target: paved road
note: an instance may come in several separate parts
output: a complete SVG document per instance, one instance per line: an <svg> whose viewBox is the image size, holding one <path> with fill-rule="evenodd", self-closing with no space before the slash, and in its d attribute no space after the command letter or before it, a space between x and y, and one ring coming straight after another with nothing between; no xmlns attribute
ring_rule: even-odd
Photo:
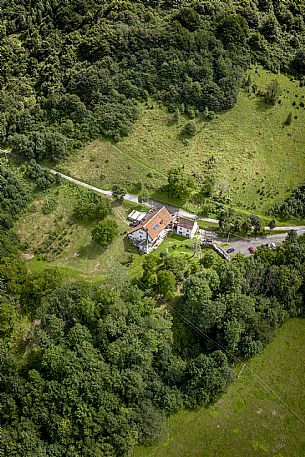
<svg viewBox="0 0 305 457"><path fill-rule="evenodd" d="M287 237L287 233L283 234L279 234L267 236L248 239L234 239L230 240L229 245L235 248L235 252L231 254L241 253L245 255L250 255L249 248L251 245L256 249L256 248L265 244L273 243L277 245L281 244ZM298 234L304 234L305 230L301 230Z"/></svg>
<svg viewBox="0 0 305 457"><path fill-rule="evenodd" d="M236 248L233 254L240 253L250 256L249 249L250 246L257 247L269 243L275 243L276 245L282 243L286 238L289 231L295 230L299 236L305 233L305 226L282 226L278 227L275 227L274 230L282 230L286 232L280 234L270 235L253 238L231 238L229 241L228 246ZM218 220L213 218L205 218L173 206L169 205L150 199L149 198L148 202L140 204L149 208L155 207L159 208L164 206L168 209L170 213L175 213L179 211L179 214L188 217L194 217L200 220L213 223L218 224ZM108 197L112 197L112 191L101 189L71 177L48 167L43 167L53 174L59 174L64 179ZM219 238L216 234L211 232L208 235L202 234L201 238L206 238L207 236L218 242L219 244L228 242L227 240ZM139 204L138 196L129 193L124 196L124 200L137 204ZM10 154L10 151L1 149L2 152ZM268 230L269 226L264 228Z"/></svg>
<svg viewBox="0 0 305 457"><path fill-rule="evenodd" d="M213 218L205 218L173 206L150 199L145 203L140 203L144 206L149 207L147 208L155 207L159 208L164 206L168 209L170 213L175 213L179 211L179 215L180 214L187 217L194 217L200 220L213 223L218 224L218 220ZM69 176L50 168L44 167L53 174L59 174L63 178L67 180L76 184L92 190L103 195L110 197L112 196L112 192L108 190L104 190L91 185L73 178ZM280 226L273 229L275 230L279 230L287 232L287 233L291 230L301 231L305 232L305 226ZM139 204L138 196L128 193L124 196L124 200L137 204ZM265 227L266 230L269 230L269 227ZM269 236L268 239L272 239Z"/></svg>
<svg viewBox="0 0 305 457"><path fill-rule="evenodd" d="M150 199L145 203L140 203L144 206L149 207L147 208L155 207L159 208L164 206L168 209L170 213L174 213L179 212L183 216L195 218L199 220L213 223L218 224L219 220L212 218L208 218L202 217L179 208L169 205ZM91 185L73 178L69 176L55 170L47 167L42 167L44 168L53 174L59 174L63 178L67 180L76 184L92 190L103 195L110 197L112 196L112 192L108 190L104 190ZM273 229L278 230L284 231L288 233L290 230L301 231L305 231L305 226L280 226ZM124 200L137 204L139 204L138 196L129 193L124 196ZM0 148L0 152L7 154L12 154L10 150L2 149ZM265 227L265 230L269 230L269 227ZM283 233L284 239L287 233Z"/></svg>
<svg viewBox="0 0 305 457"><path fill-rule="evenodd" d="M140 203L144 206L150 208L155 207L159 208L165 206L171 214L179 212L183 216L195 218L200 221L204 221L213 223L218 224L218 220L213 218L202 217L195 214L176 207L150 199L145 203ZM54 174L59 174L63 178L67 180L76 184L92 190L103 195L110 197L112 196L112 192L108 190L101 189L86 183L73 178L69 176L55 170L47 167L42 167ZM288 232L291 230L297 230L295 231L305 230L305 226L282 226L278 227L275 227L274 230L283 230ZM124 196L124 200L137 204L139 204L138 196L129 193ZM0 152L7 154L11 154L11 151L0 148ZM265 227L265 231L269 229L269 227ZM282 235L286 236L285 233Z"/></svg>
<svg viewBox="0 0 305 457"><path fill-rule="evenodd" d="M155 207L159 208L164 206L168 209L171 214L175 213L179 210L179 214L183 215L187 217L195 217L198 219L203 220L209 222L218 223L218 219L208 218L203 218L189 212L170 205L165 204L151 199L150 199L145 203L140 203L144 206L150 208ZM62 178L81 186L89 189L106 196L110 197L112 196L112 192L108 190L104 190L78 180L55 170L46 167L42 167L44 168L53 174L59 174ZM128 193L124 196L124 200L137 204L139 204L138 196Z"/></svg>
<svg viewBox="0 0 305 457"><path fill-rule="evenodd" d="M229 255L232 257L238 253L244 254L246 256L251 255L249 251L249 247L252 246L256 249L258 247L267 244L274 243L275 245L279 245L287 238L288 232L287 233L277 234L257 237L255 238L230 238L229 242L225 239L219 238L215 233L203 234L199 236L203 239L207 237L214 241L221 246L226 250L230 247L234 247L235 251ZM296 231L298 235L303 235L305 232L305 227L304 227Z"/></svg>

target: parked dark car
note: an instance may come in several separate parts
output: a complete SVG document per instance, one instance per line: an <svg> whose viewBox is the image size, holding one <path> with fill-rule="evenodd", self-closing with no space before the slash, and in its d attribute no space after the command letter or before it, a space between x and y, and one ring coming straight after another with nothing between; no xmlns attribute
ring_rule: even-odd
<svg viewBox="0 0 305 457"><path fill-rule="evenodd" d="M134 221L133 221L129 224L131 227L135 227L139 225L140 223L140 222L136 220Z"/></svg>
<svg viewBox="0 0 305 457"><path fill-rule="evenodd" d="M208 238L203 241L211 243L214 241L212 239Z"/></svg>
<svg viewBox="0 0 305 457"><path fill-rule="evenodd" d="M235 248L233 247L229 247L231 248L227 249L226 253L227 251L227 253L231 253L235 251Z"/></svg>

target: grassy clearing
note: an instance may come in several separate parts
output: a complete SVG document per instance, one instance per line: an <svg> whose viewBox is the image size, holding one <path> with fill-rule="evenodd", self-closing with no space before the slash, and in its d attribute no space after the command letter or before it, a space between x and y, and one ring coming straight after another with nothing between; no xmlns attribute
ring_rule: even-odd
<svg viewBox="0 0 305 457"><path fill-rule="evenodd" d="M79 187L69 183L64 183L60 186L51 189L43 194L39 194L17 221L15 225L15 230L19 235L24 248L25 257L35 256L26 262L31 271L39 272L47 268L58 267L67 278L76 279L84 278L93 281L104 281L108 275L118 271L126 274L131 278L139 278L142 274L142 266L145 256L139 254L138 249L131 245L126 235L130 228L127 219L128 213L133 209L148 211L144 206L123 202L123 206L114 206L110 217L117 221L119 228L119 235L110 246L102 248L91 241L91 232L94 222L82 224L75 222L72 217L73 210L79 191ZM194 240L187 239L177 235L173 235L168 237L152 255L185 255L190 258L195 257L197 262L198 257L194 255ZM46 207L51 209L47 215L43 211Z"/></svg>
<svg viewBox="0 0 305 457"><path fill-rule="evenodd" d="M211 222L198 219L197 221L198 223L199 228L203 229L208 228L215 229L219 227L218 223Z"/></svg>
<svg viewBox="0 0 305 457"><path fill-rule="evenodd" d="M228 182L232 206L262 214L274 201L285 198L293 188L303 182L305 170L305 157L303 153L305 145L305 136L303 130L305 111L301 105L305 100L304 92L297 81L290 80L286 75L275 75L258 67L251 70L252 77L259 90L264 90L267 84L276 77L282 89L280 101L276 106L268 108L258 96L241 91L236 106L231 110L216 116L214 120L208 123L199 118L197 121L200 131L186 146L181 140L179 134L186 120L183 116L178 124L171 123L172 116L153 102L154 110L142 105L140 118L129 137L115 145L105 140L95 141L62 164L63 169L74 176L105 188L119 182L127 186L130 191L136 190L136 183L140 180L146 184L152 195L158 187L166 182L166 172L175 165L183 165L188 172L204 173L204 161L213 155L216 159L218 183ZM290 126L282 126L290 110L293 118ZM159 191L155 196L162 198Z"/></svg>
<svg viewBox="0 0 305 457"><path fill-rule="evenodd" d="M67 161L61 163L60 170L78 179L83 180L95 186L106 189L110 189L113 184L120 183L128 188L129 192L138 192L138 182L144 182L149 189L156 189L166 181L166 175L158 172L158 170L153 171L150 167L136 158L125 154L123 149L106 140L97 140L87 145L83 150L69 157Z"/></svg>
<svg viewBox="0 0 305 457"><path fill-rule="evenodd" d="M200 259L201 254L198 255L197 251L195 250L196 238L190 239L185 238L179 235L173 234L167 237L158 248L151 253L150 256L154 256L161 257L165 255L170 256L182 256L191 261L195 263ZM143 262L146 256L142 255L134 256L133 262L129 265L129 273L131 277L136 278L140 278L143 271L142 268Z"/></svg>
<svg viewBox="0 0 305 457"><path fill-rule="evenodd" d="M227 394L222 397L214 406L207 409L199 409L195 411L183 411L170 419L168 423L168 432L163 442L153 447L139 447L134 453L134 457L213 457L217 456L226 457L246 456L251 457L305 457L305 438L304 434L305 414L305 378L304 353L303 348L305 343L304 320L300 319L291 319L282 327L277 336L264 351L249 362L249 366L267 383L301 420L297 419L275 396L265 390L251 374L248 370L244 370L238 379L231 386ZM240 373L240 366L235 372Z"/></svg>
<svg viewBox="0 0 305 457"><path fill-rule="evenodd" d="M71 218L78 191L77 186L65 183L58 187L38 196L25 213L23 213L16 223L15 228L26 248L26 252L35 253L35 257L27 263L34 272L49 266L55 266L60 268L69 276L92 278L96 280L104 280L107 272L120 268L125 269L134 250L126 237L126 233L129 227L126 218L130 209L123 206L113 208L111 218L115 219L119 227L119 235L112 244L103 248L91 242L91 230L94 224L78 224L71 222ZM48 204L54 205L53 209L50 214L43 214L43 208Z"/></svg>

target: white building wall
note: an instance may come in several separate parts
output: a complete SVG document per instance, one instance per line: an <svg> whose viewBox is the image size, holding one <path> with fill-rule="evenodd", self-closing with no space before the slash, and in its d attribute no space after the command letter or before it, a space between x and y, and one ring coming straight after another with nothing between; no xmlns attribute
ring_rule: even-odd
<svg viewBox="0 0 305 457"><path fill-rule="evenodd" d="M191 233L191 238L193 238L198 228L198 224L197 221L195 221L194 226Z"/></svg>
<svg viewBox="0 0 305 457"><path fill-rule="evenodd" d="M177 226L177 234L178 234L185 237L189 238L193 238L197 230L198 226L197 222L195 220L194 226L192 230L188 229L185 228L178 225Z"/></svg>
<svg viewBox="0 0 305 457"><path fill-rule="evenodd" d="M178 234L185 237L190 237L191 232L190 230L185 228L178 225L177 226L177 234Z"/></svg>
<svg viewBox="0 0 305 457"><path fill-rule="evenodd" d="M147 233L145 230L141 229L139 229L129 234L129 238L133 241L135 241L139 242L147 239ZM151 241L151 239L149 236L149 241Z"/></svg>

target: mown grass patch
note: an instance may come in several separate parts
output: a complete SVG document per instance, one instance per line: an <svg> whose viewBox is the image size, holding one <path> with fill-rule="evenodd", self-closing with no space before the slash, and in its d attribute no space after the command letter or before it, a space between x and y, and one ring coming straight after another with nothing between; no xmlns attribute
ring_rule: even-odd
<svg viewBox="0 0 305 457"><path fill-rule="evenodd" d="M205 220L198 219L197 222L200 229L215 229L219 227L219 224L217 223L212 222L208 221L203 221Z"/></svg>
<svg viewBox="0 0 305 457"><path fill-rule="evenodd" d="M113 205L111 218L115 219L119 227L119 234L109 246L102 248L91 240L91 231L95 222L89 223L78 223L73 217L73 211L80 189L77 185L64 182L60 186L39 194L31 203L26 210L16 222L15 229L19 235L26 254L34 254L34 258L27 262L28 267L35 273L51 267L57 267L69 278L84 278L96 281L104 281L109 274L116 270L120 269L126 273L129 278L140 278L142 274L142 267L145 256L139 254L138 249L131 244L127 237L127 233L130 229L127 218L128 214L134 209L147 212L146 206L124 202L121 206ZM178 256L183 255L198 261L198 257L194 251L195 239L191 240L177 235L171 235L165 239L158 249L150 255L171 255Z"/></svg>
<svg viewBox="0 0 305 457"><path fill-rule="evenodd" d="M176 234L173 234L168 236L158 248L154 252L153 250L153 255L161 256L164 255L171 255L178 256L183 255L189 258L194 257L196 241L196 238L190 239L181 236Z"/></svg>
<svg viewBox="0 0 305 457"><path fill-rule="evenodd" d="M284 75L275 75L259 67L255 67L250 70L253 80L259 91L263 91L269 82L275 78L279 81L282 92L278 103L273 107L267 107L259 96L240 91L236 106L231 110L217 115L213 121L206 122L200 116L196 121L201 131L186 143L181 141L180 132L187 120L181 115L179 123L172 123L172 115L159 107L157 103L150 101L149 105L154 105L154 109L149 109L146 104L141 106L141 115L132 132L127 138L115 145L105 140L95 141L62 164L65 171L78 178L106 188L119 182L127 186L130 191L136 189L136 182L141 181L147 185L149 192L165 201L166 196L156 189L166 183L166 172L173 167L181 164L187 172L204 173L204 162L213 155L216 160L217 184L228 182L231 206L258 213L264 213L275 201L284 199L291 190L303 182L305 170L305 158L304 154L305 138L303 127L305 119L304 98L304 89L300 88L298 82ZM292 122L290 126L284 126L288 113L292 111Z"/></svg>
<svg viewBox="0 0 305 457"><path fill-rule="evenodd" d="M120 184L124 186L131 192L138 192L140 183L145 184L148 189L152 192L166 181L166 175L156 170L154 171L141 160L124 153L122 148L106 140L97 140L87 145L83 150L70 156L68 160L61 163L60 170L74 177L104 189L110 189L113 184Z"/></svg>
<svg viewBox="0 0 305 457"><path fill-rule="evenodd" d="M110 217L116 220L119 228L119 234L109 246L103 248L92 242L91 237L91 231L94 223L76 223L72 216L74 206L78 193L78 187L71 184L64 183L57 188L53 188L47 192L38 195L28 208L16 222L15 229L20 237L26 252L34 253L36 257L27 264L36 271L47 266L56 266L66 271L68 275L104 280L106 275L114 269L121 268L125 269L131 261L130 255L137 255L128 240L126 234L129 228L126 218L130 208L123 206L113 207ZM47 202L56 199L57 204L50 213L45 214L43 209L47 207Z"/></svg>
<svg viewBox="0 0 305 457"><path fill-rule="evenodd" d="M274 395L266 391L248 369L244 369L240 375L230 387L227 393L211 408L192 411L183 411L168 420L168 434L164 441L155 446L137 448L133 457L196 457L200 456L211 457L219 456L224 457L246 456L253 457L267 456L278 457L303 457L305 453L304 423L305 419L305 372L303 347L305 343L304 319L290 319L280 330L277 336L262 353L250 360L249 367L288 405L289 409ZM236 376L241 372L242 365L236 368Z"/></svg>

